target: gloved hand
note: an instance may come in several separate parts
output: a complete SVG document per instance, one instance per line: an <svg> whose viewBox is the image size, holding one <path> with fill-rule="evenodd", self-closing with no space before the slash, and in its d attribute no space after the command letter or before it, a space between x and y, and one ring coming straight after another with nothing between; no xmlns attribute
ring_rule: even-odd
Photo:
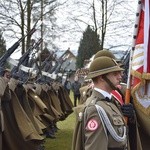
<svg viewBox="0 0 150 150"><path fill-rule="evenodd" d="M125 117L132 118L134 115L134 108L132 104L130 103L128 104L123 104L121 107L122 112Z"/></svg>

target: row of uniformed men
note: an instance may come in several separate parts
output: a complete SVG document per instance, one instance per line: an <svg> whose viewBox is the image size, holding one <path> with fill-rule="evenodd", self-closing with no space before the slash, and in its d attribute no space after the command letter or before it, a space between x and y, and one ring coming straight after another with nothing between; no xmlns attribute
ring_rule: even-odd
<svg viewBox="0 0 150 150"><path fill-rule="evenodd" d="M10 70L4 69L1 77L0 78L0 150L44 150L44 142L46 137L55 138L55 133L57 130L57 123L58 121L66 119L67 116L72 113L72 108L73 106L68 94L61 84L57 82L54 82L50 84L46 84L34 83L34 79L30 79L24 84L20 84L19 80L11 77Z"/></svg>

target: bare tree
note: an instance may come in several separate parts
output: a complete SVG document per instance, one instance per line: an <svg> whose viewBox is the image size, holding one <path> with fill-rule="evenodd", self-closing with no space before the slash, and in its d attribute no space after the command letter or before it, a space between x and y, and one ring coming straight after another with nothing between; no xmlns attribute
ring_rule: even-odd
<svg viewBox="0 0 150 150"><path fill-rule="evenodd" d="M54 0L0 0L0 26L5 35L7 34L7 37L11 39L15 38L19 38L23 35L30 30L34 23L38 23L38 20L42 20L43 22L41 27L34 37L35 38L43 36L45 43L48 43L48 48L51 44L52 49L56 49L60 42L64 42L64 46L67 43L72 43L72 45L78 45L83 33L88 25L99 34L102 47L110 49L129 45L130 38L132 33L133 24L135 13L135 5L134 0L129 1L123 0L61 0ZM27 41L22 42L22 54L30 44L31 37L28 37ZM57 43L54 43L55 39L57 39Z"/></svg>
<svg viewBox="0 0 150 150"><path fill-rule="evenodd" d="M70 7L69 16L68 20L71 22L69 23L75 26L71 28L77 33L81 33L82 34L86 27L89 25L99 34L102 47L108 48L111 49L119 47L128 46L129 46L129 41L132 34L132 30L134 23L133 24L135 13L135 4L134 0L132 0L129 2L125 0L79 0L72 0L72 5L68 6Z"/></svg>
<svg viewBox="0 0 150 150"><path fill-rule="evenodd" d="M42 3L41 2L40 0L1 0L0 3L0 21L1 19L0 25L3 32L5 32L5 35L7 35L7 37L12 39L15 38L15 39L25 35L26 33L30 31L33 25L38 23L41 19L42 18L48 22L55 22L55 20L50 18L54 18L55 10L56 9L58 5L57 0L42 0ZM22 43L22 50L21 48L22 55L30 45L31 40L31 36L28 36L26 42L25 39ZM45 33L42 32L44 32L43 28L48 28L47 30L48 32L49 28L53 28L53 23L48 23L48 25L46 24L42 24L44 27L43 26L41 31L39 28L39 32L41 35L39 34L37 35L40 36ZM41 37L37 37L35 38L39 38ZM41 5L41 3L42 4L42 8Z"/></svg>

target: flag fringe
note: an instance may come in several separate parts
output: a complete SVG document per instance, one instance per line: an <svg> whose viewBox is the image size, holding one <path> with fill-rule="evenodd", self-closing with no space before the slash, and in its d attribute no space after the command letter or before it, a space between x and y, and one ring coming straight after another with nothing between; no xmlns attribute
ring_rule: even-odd
<svg viewBox="0 0 150 150"><path fill-rule="evenodd" d="M133 103L135 107L136 110L140 110L142 112L149 118L150 112L150 106L146 108L141 104L140 103L137 99L137 96L135 94L135 89L134 92L132 94L133 99L134 99Z"/></svg>

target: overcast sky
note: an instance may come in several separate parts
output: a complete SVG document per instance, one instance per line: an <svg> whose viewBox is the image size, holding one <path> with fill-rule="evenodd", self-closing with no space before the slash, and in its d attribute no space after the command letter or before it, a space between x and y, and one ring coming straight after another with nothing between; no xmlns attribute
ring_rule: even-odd
<svg viewBox="0 0 150 150"><path fill-rule="evenodd" d="M79 42L82 37L82 34L85 30L87 26L86 24L79 22L81 23L76 23L76 24L70 19L71 15L79 16L80 10L90 13L91 12L88 12L87 8L85 8L71 4L74 1L72 0L67 0L69 1L71 5L69 5L63 6L63 9L60 9L59 13L58 11L58 20L57 20L59 24L63 24L67 26L69 27L67 28L74 28L74 26L78 27L78 30L82 32L73 32L73 30L64 32L63 33L56 42L58 42L60 46L59 46L61 50L65 50L68 49L69 46L71 50L77 50L79 45ZM127 50L129 47L130 43L132 43L132 36L134 28L134 23L137 6L137 1L135 0L126 0L126 5L122 6L118 12L120 11L120 13L118 13L118 18L115 18L116 20L121 17L126 17L122 23L125 27L126 26L125 22L129 22L133 21L133 25L132 23L129 28L125 30L122 30L122 28L119 30L119 25L118 25L112 29L117 28L118 28L118 30L115 30L118 32L118 37L109 36L112 34L111 28L108 29L106 37L106 41L104 47L107 48L111 47L111 45L114 46L118 44L119 43L129 45L124 48L120 49L123 50ZM78 19L83 19L83 20L88 23L91 24L91 18L83 17ZM124 35L124 37L122 39L119 35L120 34ZM93 0L86 0L90 2ZM83 1L85 0L81 0L79 1ZM69 15L68 13L69 11Z"/></svg>
<svg viewBox="0 0 150 150"><path fill-rule="evenodd" d="M60 27L64 27L65 30L62 32L58 34L60 34L56 40L55 39L55 44L59 47L59 51L63 51L68 49L70 46L70 50L75 51L77 52L79 45L79 43L82 37L82 35L85 30L87 26L86 24L77 22L76 23L72 20L72 16L80 16L80 12L85 12L90 14L91 13L89 9L88 8L84 8L80 5L74 5L75 0L68 0L66 4L59 8L59 10L57 13L57 22ZM133 26L131 23L130 28L129 28L124 31L122 30L119 31L119 26L116 26L118 34L118 37L114 37L110 36L112 32L111 28L108 29L108 34L106 37L106 41L104 47L107 48L117 45L118 43L120 44L124 43L124 44L128 45L128 46L120 48L121 50L125 50L129 49L132 42L132 36L134 23ZM126 5L123 5L120 9L120 13L118 13L118 17L124 17L120 14L122 13L122 14L127 17L125 22L131 21L132 19L133 23L135 19L136 7L137 9L137 4L136 0L126 0ZM92 18L83 16L79 18L79 19L83 20L88 23L91 24L91 19ZM11 57L14 58L19 58L21 54L20 53L18 48L17 52L16 50ZM6 44L10 46L11 45L17 40L15 39L10 39L5 41L8 43ZM124 38L120 38L119 35L121 32L123 36L124 35L125 35ZM91 2L93 1L91 0L87 0L86 2ZM80 0L80 2L85 2L85 1L84 0ZM75 27L78 31L74 30ZM131 14L129 15L125 14L127 13ZM61 0L59 1L63 1L65 0ZM126 11L130 10L129 11L129 12ZM110 1L112 0L108 0Z"/></svg>

